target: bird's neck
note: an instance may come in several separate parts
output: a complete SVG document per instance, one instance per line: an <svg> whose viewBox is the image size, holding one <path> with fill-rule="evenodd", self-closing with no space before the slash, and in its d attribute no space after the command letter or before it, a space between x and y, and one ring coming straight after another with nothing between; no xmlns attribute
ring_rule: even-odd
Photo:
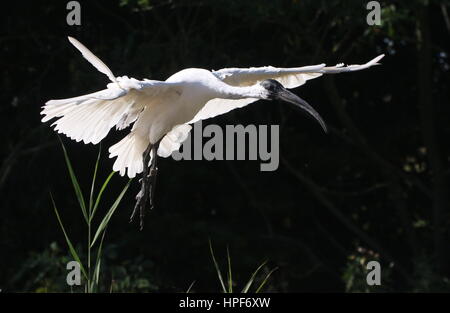
<svg viewBox="0 0 450 313"><path fill-rule="evenodd" d="M266 99L266 91L261 85L257 84L251 86L239 87L235 86L231 86L225 83L221 91L221 97L228 99L240 99L249 98Z"/></svg>

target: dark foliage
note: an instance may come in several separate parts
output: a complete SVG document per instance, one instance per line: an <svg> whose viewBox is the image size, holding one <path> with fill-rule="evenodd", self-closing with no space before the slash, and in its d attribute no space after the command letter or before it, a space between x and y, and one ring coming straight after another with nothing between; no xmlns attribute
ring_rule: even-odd
<svg viewBox="0 0 450 313"><path fill-rule="evenodd" d="M217 258L225 263L228 244L236 280L243 285L250 274L265 259L269 260L266 270L279 266L269 280L268 291L448 291L450 267L448 182L450 150L446 139L450 133L449 78L449 1L382 1L382 26L366 25L366 1L353 0L225 1L118 0L113 1L82 1L82 26L66 25L66 1L8 1L8 9L2 8L0 43L0 120L2 140L0 151L0 290L11 291L71 290L64 286L65 243L52 209L49 195L51 191L74 241L82 243L84 229L57 136L48 125L40 122L40 108L48 99L65 98L98 90L104 87L106 78L91 67L67 41L67 34L76 37L101 58L116 74L141 78L164 79L182 68L195 67L212 69L269 65L287 67L321 63L364 62L381 53L387 53L380 66L366 71L316 79L294 91L316 108L328 123L331 133L325 136L318 127L290 107L277 102L259 102L203 123L280 125L280 166L276 172L259 172L259 161L179 161L161 158L156 199L157 207L147 214L143 232L128 221L139 186L134 182L108 227L103 276L107 290L112 283L120 291L185 291L195 279L194 291L220 291L208 246L208 238L214 243ZM83 189L87 192L98 148L61 137L67 148ZM378 259L383 269L383 286L369 288L365 283L365 262ZM99 178L106 178L114 162L107 157L106 148L123 137L124 131L113 133L104 140ZM105 200L111 202L128 180L117 175Z"/></svg>

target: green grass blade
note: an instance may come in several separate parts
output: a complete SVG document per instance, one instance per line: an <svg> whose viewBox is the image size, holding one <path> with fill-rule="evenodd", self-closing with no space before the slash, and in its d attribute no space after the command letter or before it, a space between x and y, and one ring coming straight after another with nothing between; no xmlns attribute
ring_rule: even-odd
<svg viewBox="0 0 450 313"><path fill-rule="evenodd" d="M265 261L254 271L250 279L247 283L242 291L242 293L247 293L252 285L256 276L261 269L266 263L268 261Z"/></svg>
<svg viewBox="0 0 450 313"><path fill-rule="evenodd" d="M264 280L257 289L255 293L259 293L260 291L266 283L269 278L272 274L272 273L278 269L278 267L277 267L273 269L266 275L266 276Z"/></svg>
<svg viewBox="0 0 450 313"><path fill-rule="evenodd" d="M93 176L91 186L89 202L89 221L91 221L91 217L92 213L93 205L94 192L95 184L98 168L98 166L101 154L101 143L99 149L99 150L96 161Z"/></svg>
<svg viewBox="0 0 450 313"><path fill-rule="evenodd" d="M111 179L116 172L112 171L114 172L111 172L103 184L96 199L91 215L89 222L91 221L95 214L99 205L102 195L104 191L108 185Z"/></svg>
<svg viewBox="0 0 450 313"><path fill-rule="evenodd" d="M78 262L83 273L86 279L88 278L87 274L80 259L69 238L64 227L58 211L52 195L51 193L50 195L54 210L60 226L62 230L69 248L71 254L74 259L74 260Z"/></svg>
<svg viewBox="0 0 450 313"><path fill-rule="evenodd" d="M227 293L227 288L226 290L225 286L220 269L218 264L215 258L214 253L212 247L211 241L209 241L209 246L215 268L218 275L219 280L221 284L222 289L224 293Z"/></svg>
<svg viewBox="0 0 450 313"><path fill-rule="evenodd" d="M231 293L233 292L232 272L231 269L231 260L229 252L229 249L227 245L227 250L228 268L228 292Z"/></svg>
<svg viewBox="0 0 450 313"><path fill-rule="evenodd" d="M69 158L65 147L61 139L59 139L61 143L63 150L66 163L69 173L75 192L77 198L81 208L83 215L85 219L86 223L88 223L88 217L86 209L86 207L83 195L77 179L72 167L71 163Z"/></svg>
<svg viewBox="0 0 450 313"><path fill-rule="evenodd" d="M93 240L92 241L91 246L92 248L96 241L99 236L109 223L110 219L114 213L121 201L131 182L131 178L118 196L118 197L104 217L97 230Z"/></svg>
<svg viewBox="0 0 450 313"><path fill-rule="evenodd" d="M94 287L95 285L98 289L99 283L99 278L100 274L101 262L102 248L106 232L106 230L105 230L102 235L102 236L97 253L96 263L95 265L94 272L93 274L94 278L92 281L92 285L91 290L94 290L93 286Z"/></svg>
<svg viewBox="0 0 450 313"><path fill-rule="evenodd" d="M186 292L187 293L189 293L191 290L196 281L193 281L188 288Z"/></svg>

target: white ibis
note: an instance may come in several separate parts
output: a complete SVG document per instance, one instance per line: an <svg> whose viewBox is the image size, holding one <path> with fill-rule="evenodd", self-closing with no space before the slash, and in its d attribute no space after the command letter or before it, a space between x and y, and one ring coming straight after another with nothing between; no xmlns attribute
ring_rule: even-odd
<svg viewBox="0 0 450 313"><path fill-rule="evenodd" d="M109 148L110 158L117 157L112 169L131 178L142 172L141 189L136 198L137 202L131 217L131 221L139 207L141 216L141 229L146 200L152 205L152 197L157 169L156 165L157 155L166 157L179 148L181 144L187 137L192 123L226 113L234 109L243 107L260 99L267 100L280 100L294 104L316 119L326 132L326 125L322 118L308 103L288 90L302 85L308 80L327 74L358 71L374 66L385 55L381 55L362 65L350 65L338 64L332 67L321 64L309 66L288 68L278 68L270 66L243 68L225 68L217 71L195 68L184 69L174 74L164 81L152 80L139 80L125 76L115 77L109 68L81 43L72 37L67 37L89 62L112 81L106 88L100 91L72 98L47 101L42 111L42 123L57 117L53 124L57 132L65 134L73 140L96 144L106 137L111 128L123 129L133 124L130 132L120 141Z"/></svg>

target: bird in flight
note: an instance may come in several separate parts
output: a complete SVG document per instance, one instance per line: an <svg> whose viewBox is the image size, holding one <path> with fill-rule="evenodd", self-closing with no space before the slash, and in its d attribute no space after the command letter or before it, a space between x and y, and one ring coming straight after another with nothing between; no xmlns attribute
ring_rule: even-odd
<svg viewBox="0 0 450 313"><path fill-rule="evenodd" d="M97 57L75 38L68 37L69 40L96 69L108 76L111 81L104 90L72 98L47 101L42 108L42 123L56 118L52 125L57 132L61 133L78 142L97 144L105 137L113 127L122 130L133 124L129 133L121 140L109 148L109 158L117 157L112 169L131 178L142 172L141 188L136 197L136 203L130 219L132 221L138 209L140 210L140 225L142 230L144 210L148 200L152 208L157 169L157 156L168 157L174 151L179 149L191 130L190 124L229 112L234 109L243 107L258 100L280 100L297 106L317 121L326 133L327 129L323 119L307 102L288 90L303 85L306 81L319 77L323 74L332 74L362 70L378 64L385 55L380 55L363 65L349 65L339 64L329 68L325 64L288 68L279 68L270 66L243 68L226 68L215 71L197 68L190 68L179 71L163 81L145 79L139 80L125 76L115 77L110 69Z"/></svg>

